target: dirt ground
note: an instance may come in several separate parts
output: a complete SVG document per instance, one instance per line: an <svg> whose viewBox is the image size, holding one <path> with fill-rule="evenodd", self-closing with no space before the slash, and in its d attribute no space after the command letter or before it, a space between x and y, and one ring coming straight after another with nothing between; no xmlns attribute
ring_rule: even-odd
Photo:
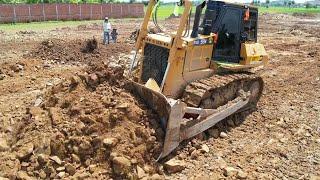
<svg viewBox="0 0 320 180"><path fill-rule="evenodd" d="M37 31L0 31L0 163L0 177L12 179L44 178L72 178L83 179L90 178L101 179L105 178L124 179L262 179L320 179L320 20L320 16L307 16L275 14L265 14L260 16L258 36L260 42L264 44L270 56L270 64L266 67L256 72L263 77L265 87L256 111L247 116L244 121L226 129L217 128L218 134L194 139L184 143L169 158L160 162L155 161L162 147L164 133L157 122L159 118L138 99L132 96L126 86L127 82L122 74L126 69L133 47L132 40L128 40L131 32L140 26L141 20L114 20L113 25L119 30L119 43L106 46L101 45L101 24L91 23L74 28L66 27ZM83 51L85 40L94 38L98 39L98 48L92 51ZM174 173L167 170L164 165L168 159L177 160L179 172ZM179 21L172 19L164 24L169 29Z"/></svg>

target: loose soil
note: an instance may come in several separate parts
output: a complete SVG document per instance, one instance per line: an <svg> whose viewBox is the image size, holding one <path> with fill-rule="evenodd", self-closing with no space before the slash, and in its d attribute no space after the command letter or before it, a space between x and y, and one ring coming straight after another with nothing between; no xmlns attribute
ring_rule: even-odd
<svg viewBox="0 0 320 180"><path fill-rule="evenodd" d="M0 122L0 166L0 176L11 179L44 178L89 178L100 179L104 178L163 179L212 179L225 178L272 179L280 178L289 179L316 179L320 177L320 51L319 37L320 25L319 16L311 17L276 14L265 14L260 16L258 36L261 43L265 45L270 57L270 65L255 72L262 76L265 82L265 89L256 111L238 119L230 118L217 125L212 132L202 134L196 138L185 142L171 155L163 161L155 162L162 148L164 134L159 125L157 115L126 89L127 82L123 75L126 70L130 53L133 48L131 33L138 27L141 19L124 23L119 20L113 21L119 32L119 43L106 46L101 44L101 25L91 24L75 28L65 27L45 31L11 32L2 32L0 38ZM162 167L169 159L175 159L181 167L176 174ZM174 29L173 24L177 25L178 19L173 18L165 22L160 22L166 29Z"/></svg>

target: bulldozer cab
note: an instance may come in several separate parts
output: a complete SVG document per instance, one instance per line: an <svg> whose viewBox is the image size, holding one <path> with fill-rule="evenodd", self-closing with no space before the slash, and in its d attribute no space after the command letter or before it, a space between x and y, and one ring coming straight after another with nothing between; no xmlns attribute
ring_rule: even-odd
<svg viewBox="0 0 320 180"><path fill-rule="evenodd" d="M218 38L213 52L212 59L218 61L223 61L235 63L239 63L242 58L240 55L241 47L241 43L250 42L257 42L257 26L258 12L257 8L253 7L248 7L247 5L243 5L221 2L223 1L211 1L211 0L207 2L207 6L204 17L200 26L200 34L208 34L213 33L217 34Z"/></svg>

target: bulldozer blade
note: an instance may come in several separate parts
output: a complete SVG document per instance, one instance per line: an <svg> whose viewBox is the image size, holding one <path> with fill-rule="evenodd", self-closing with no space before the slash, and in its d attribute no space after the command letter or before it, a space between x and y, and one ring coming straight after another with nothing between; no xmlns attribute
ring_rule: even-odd
<svg viewBox="0 0 320 180"><path fill-rule="evenodd" d="M153 90L149 88L142 84L137 83L133 81L130 81L130 84L132 91L138 94L138 96L142 98L144 102L158 114L160 115L160 118L168 119L170 112L171 106L169 102L165 96L159 92Z"/></svg>
<svg viewBox="0 0 320 180"><path fill-rule="evenodd" d="M149 107L153 109L160 117L160 118L166 122L165 128L166 132L162 152L159 157L158 160L163 158L170 154L174 149L178 147L180 142L187 139L191 138L215 125L215 124L238 111L249 103L249 98L251 93L243 93L239 96L233 100L226 104L215 109L207 109L187 107L185 103L180 100L176 100L167 98L159 92L153 90L144 85L131 81L131 89L139 95ZM200 117L196 119L186 119L183 117L187 114L192 114L197 115ZM186 126L186 124L191 124L191 126Z"/></svg>
<svg viewBox="0 0 320 180"><path fill-rule="evenodd" d="M165 121L165 129L166 133L162 152L158 159L162 158L166 156L175 149L179 145L180 141L180 124L182 119L183 119L185 103L178 100L169 99L159 92L153 90L144 85L131 81L131 86L133 91L139 95L149 107L151 107L160 117L160 119Z"/></svg>

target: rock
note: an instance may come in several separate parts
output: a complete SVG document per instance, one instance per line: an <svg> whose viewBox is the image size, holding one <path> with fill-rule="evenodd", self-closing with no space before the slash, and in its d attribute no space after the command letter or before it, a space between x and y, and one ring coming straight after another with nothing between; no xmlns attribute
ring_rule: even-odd
<svg viewBox="0 0 320 180"><path fill-rule="evenodd" d="M64 171L65 169L65 167L63 166L56 168L56 171L61 172L59 171Z"/></svg>
<svg viewBox="0 0 320 180"><path fill-rule="evenodd" d="M44 154L39 154L37 158L37 160L40 165L44 165L48 160L48 156Z"/></svg>
<svg viewBox="0 0 320 180"><path fill-rule="evenodd" d="M79 157L75 154L71 154L72 161L78 163L82 162L81 161Z"/></svg>
<svg viewBox="0 0 320 180"><path fill-rule="evenodd" d="M57 156L52 156L49 158L59 165L63 164L62 163L61 159Z"/></svg>
<svg viewBox="0 0 320 180"><path fill-rule="evenodd" d="M151 174L152 168L150 165L146 164L146 166L145 164L143 168L145 172L149 174L150 172Z"/></svg>
<svg viewBox="0 0 320 180"><path fill-rule="evenodd" d="M33 151L34 147L33 143L28 143L24 145L18 149L17 154L16 154L18 159L21 160L23 160L30 156Z"/></svg>
<svg viewBox="0 0 320 180"><path fill-rule="evenodd" d="M187 156L184 152L180 152L178 156L179 159L182 160L186 158L187 158Z"/></svg>
<svg viewBox="0 0 320 180"><path fill-rule="evenodd" d="M89 165L88 167L89 169L89 171L92 175L95 171L97 166L95 165Z"/></svg>
<svg viewBox="0 0 320 180"><path fill-rule="evenodd" d="M215 138L218 138L220 134L219 130L214 128L210 128L208 131L209 135Z"/></svg>
<svg viewBox="0 0 320 180"><path fill-rule="evenodd" d="M0 152L9 150L10 147L9 147L5 138L1 138L0 136Z"/></svg>
<svg viewBox="0 0 320 180"><path fill-rule="evenodd" d="M228 176L232 176L236 175L238 171L236 171L238 170L232 167L225 167L224 169L223 167L223 172L224 170L223 174L228 177Z"/></svg>
<svg viewBox="0 0 320 180"><path fill-rule="evenodd" d="M319 180L320 178L320 176L314 175L310 175L310 180Z"/></svg>
<svg viewBox="0 0 320 180"><path fill-rule="evenodd" d="M30 166L30 163L26 162L22 162L21 165L21 167L27 168L26 167Z"/></svg>
<svg viewBox="0 0 320 180"><path fill-rule="evenodd" d="M75 174L76 170L76 169L72 164L68 163L65 165L65 168L66 172L70 174L71 176Z"/></svg>
<svg viewBox="0 0 320 180"><path fill-rule="evenodd" d="M112 161L112 165L114 173L120 175L128 175L126 174L130 173L131 169L131 161L128 159L124 157L120 156L113 158Z"/></svg>
<svg viewBox="0 0 320 180"><path fill-rule="evenodd" d="M221 132L220 135L221 138L227 138L228 135L224 132Z"/></svg>
<svg viewBox="0 0 320 180"><path fill-rule="evenodd" d="M55 169L51 166L45 166L44 170L46 174L50 175L48 174L52 175L50 174L56 174L56 173Z"/></svg>
<svg viewBox="0 0 320 180"><path fill-rule="evenodd" d="M63 115L60 108L54 107L50 107L49 110L49 115L51 119L53 125L57 125L61 123L62 121L63 123Z"/></svg>
<svg viewBox="0 0 320 180"><path fill-rule="evenodd" d="M123 103L116 106L117 109L126 110L129 106L129 104L127 103Z"/></svg>
<svg viewBox="0 0 320 180"><path fill-rule="evenodd" d="M23 180L27 180L34 179L30 177L27 173L28 172L22 171L18 171L17 176L18 179Z"/></svg>
<svg viewBox="0 0 320 180"><path fill-rule="evenodd" d="M144 170L139 166L137 166L137 174L139 179L140 179L146 176L146 174Z"/></svg>
<svg viewBox="0 0 320 180"><path fill-rule="evenodd" d="M92 150L92 147L90 141L86 140L82 140L81 144L79 146L79 154L81 155L90 154Z"/></svg>
<svg viewBox="0 0 320 180"><path fill-rule="evenodd" d="M84 172L80 173L78 175L78 173L73 177L76 177L71 179L76 179L83 180L88 179L90 175L88 172Z"/></svg>
<svg viewBox="0 0 320 180"><path fill-rule="evenodd" d="M119 155L115 152L111 152L110 155L110 159L113 159Z"/></svg>
<svg viewBox="0 0 320 180"><path fill-rule="evenodd" d="M109 137L111 138L107 138L103 139L103 142L104 146L108 148L113 147L117 144L118 140L115 138Z"/></svg>
<svg viewBox="0 0 320 180"><path fill-rule="evenodd" d="M62 178L65 176L65 173L66 172L62 171L58 173L57 176L57 177Z"/></svg>
<svg viewBox="0 0 320 180"><path fill-rule="evenodd" d="M42 179L46 179L46 172L45 174L44 170L41 169L39 173L39 177Z"/></svg>
<svg viewBox="0 0 320 180"><path fill-rule="evenodd" d="M235 125L234 121L231 119L227 119L227 124L232 127L236 126Z"/></svg>
<svg viewBox="0 0 320 180"><path fill-rule="evenodd" d="M34 103L35 108L36 107L40 106L43 101L42 98L37 98Z"/></svg>
<svg viewBox="0 0 320 180"><path fill-rule="evenodd" d="M190 154L191 158L192 159L197 159L199 155L197 150L195 150Z"/></svg>
<svg viewBox="0 0 320 180"><path fill-rule="evenodd" d="M189 154L190 154L195 151L196 151L196 148L195 147L191 147L189 150Z"/></svg>
<svg viewBox="0 0 320 180"><path fill-rule="evenodd" d="M239 170L237 176L238 179L246 179L248 175L247 173L246 173L241 170Z"/></svg>
<svg viewBox="0 0 320 180"><path fill-rule="evenodd" d="M92 75L91 73L88 77L88 79L87 84L91 86L95 86L99 83L99 79L97 75L94 73Z"/></svg>
<svg viewBox="0 0 320 180"><path fill-rule="evenodd" d="M10 68L12 71L17 72L21 71L25 68L20 64L14 64L16 65L11 65Z"/></svg>
<svg viewBox="0 0 320 180"><path fill-rule="evenodd" d="M46 87L50 87L54 85L53 83L49 82L47 82L46 85Z"/></svg>
<svg viewBox="0 0 320 180"><path fill-rule="evenodd" d="M221 169L224 169L227 165L226 161L222 158L220 157L219 157L218 158L216 161L217 166Z"/></svg>
<svg viewBox="0 0 320 180"><path fill-rule="evenodd" d="M182 171L184 168L185 170L185 167L186 165L184 161L175 159L172 159L168 161L164 164L164 168L169 172L167 173L176 173Z"/></svg>
<svg viewBox="0 0 320 180"><path fill-rule="evenodd" d="M0 74L0 80L2 80L7 76L5 74Z"/></svg>
<svg viewBox="0 0 320 180"><path fill-rule="evenodd" d="M148 177L148 180L162 180L165 178L163 178L158 174L153 174L152 176Z"/></svg>
<svg viewBox="0 0 320 180"><path fill-rule="evenodd" d="M81 82L81 78L78 76L72 76L70 79L70 85L71 87L75 87Z"/></svg>
<svg viewBox="0 0 320 180"><path fill-rule="evenodd" d="M201 147L201 152L204 153L209 153L210 149L209 148L206 144L203 144Z"/></svg>

